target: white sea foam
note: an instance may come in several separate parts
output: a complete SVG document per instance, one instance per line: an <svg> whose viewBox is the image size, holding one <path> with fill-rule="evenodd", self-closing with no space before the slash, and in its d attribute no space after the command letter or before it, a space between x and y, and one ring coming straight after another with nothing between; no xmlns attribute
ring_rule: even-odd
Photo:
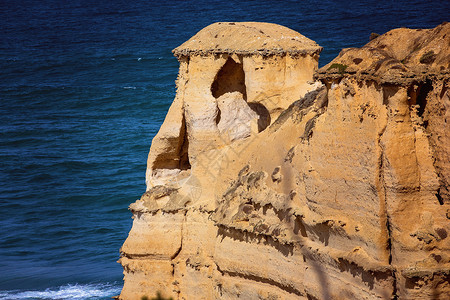
<svg viewBox="0 0 450 300"><path fill-rule="evenodd" d="M73 299L83 300L92 299L109 299L113 296L120 294L121 287L117 284L111 284L107 283L105 284L87 284L83 285L79 284L70 285L66 285L53 289L47 289L43 291L0 291L0 300L12 300L21 299L25 300L38 299L45 300L50 299L54 300Z"/></svg>

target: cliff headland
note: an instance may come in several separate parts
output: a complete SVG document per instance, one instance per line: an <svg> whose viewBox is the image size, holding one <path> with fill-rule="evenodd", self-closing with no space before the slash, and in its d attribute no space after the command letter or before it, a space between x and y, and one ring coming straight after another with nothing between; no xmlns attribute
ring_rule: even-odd
<svg viewBox="0 0 450 300"><path fill-rule="evenodd" d="M318 59L322 48L313 41L286 27L267 23L212 23L173 51L180 63L176 96L158 133L153 139L148 157L146 178L147 190L130 208L133 214L133 226L121 250L120 262L124 269L124 286L119 299L140 299L160 295L177 299L444 299L450 294L450 99L450 23L444 23L433 29L395 29L374 38L362 48L345 49L331 62L318 70Z"/></svg>

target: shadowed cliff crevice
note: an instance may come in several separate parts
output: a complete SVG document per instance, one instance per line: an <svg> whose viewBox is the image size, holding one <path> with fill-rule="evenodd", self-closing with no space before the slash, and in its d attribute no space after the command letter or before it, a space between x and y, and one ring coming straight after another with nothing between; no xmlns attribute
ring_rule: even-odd
<svg viewBox="0 0 450 300"><path fill-rule="evenodd" d="M155 254L139 254L123 253L122 251L121 256L122 257L135 260L152 260L169 261L172 260L168 257L163 255Z"/></svg>
<svg viewBox="0 0 450 300"><path fill-rule="evenodd" d="M418 117L417 126L421 126L426 133L434 158L433 163L439 182L439 187L436 189L435 196L440 205L444 205L450 202L450 173L446 166L448 159L443 148L444 141L448 141L449 137L448 131L445 130L449 123L448 116L450 109L449 81L447 79L440 82L434 82L430 80L423 82L417 82L409 88L408 93L410 97L412 106L417 112Z"/></svg>
<svg viewBox="0 0 450 300"><path fill-rule="evenodd" d="M388 256L388 264L392 265L393 254L392 243L392 230L388 208L387 190L385 178L385 163L386 161L385 146L382 141L384 135L387 129L388 120L378 131L377 138L378 157L377 176L376 185L377 191L380 201L380 224L386 225L382 229L385 235L386 241L386 248ZM383 99L383 104L387 106L389 105L389 98L394 97L398 91L398 87L389 85L382 87ZM397 288L397 276L395 268L392 268L391 276L393 277L392 290L392 299L398 299ZM390 117L386 114L386 121Z"/></svg>
<svg viewBox="0 0 450 300"><path fill-rule="evenodd" d="M188 139L186 125L186 121L185 117L183 112L183 114L178 135L167 139L166 140L169 145L168 148L171 150L163 152L157 154L153 160L152 165L152 170L165 169L174 169L187 170L191 168L188 155L189 142Z"/></svg>
<svg viewBox="0 0 450 300"><path fill-rule="evenodd" d="M323 86L310 92L306 93L304 97L292 103L287 109L283 111L270 127L273 132L275 132L290 118L294 118L297 123L300 123L303 119L303 118L310 109L314 109L316 111L320 114L324 113L328 104L327 88ZM306 126L304 136L309 136L314 126L314 121L311 121L309 125Z"/></svg>
<svg viewBox="0 0 450 300"><path fill-rule="evenodd" d="M232 277L236 277L251 281L257 282L269 285L274 286L290 294L293 294L299 296L306 296L306 292L298 290L292 286L288 286L276 281L272 279L254 275L253 274L230 271L221 270L220 266L216 264L217 269L222 275L226 275Z"/></svg>
<svg viewBox="0 0 450 300"><path fill-rule="evenodd" d="M249 107L259 116L257 124L258 124L258 132L261 132L269 126L271 122L271 117L269 112L266 107L263 104L259 103L251 102L247 104L249 105Z"/></svg>
<svg viewBox="0 0 450 300"><path fill-rule="evenodd" d="M366 283L370 290L374 290L375 281L383 281L388 280L392 276L392 272L389 270L383 271L385 272L379 271L367 270L363 267L358 265L353 262L350 262L342 258L339 258L339 268L341 272L348 272L354 277L361 277L362 281Z"/></svg>
<svg viewBox="0 0 450 300"><path fill-rule="evenodd" d="M187 211L185 211L184 214L184 220L181 224L181 234L180 245L179 247L170 258L172 261L176 259L182 250L183 248L183 237L184 237L183 233L185 229L184 229L187 219Z"/></svg>
<svg viewBox="0 0 450 300"><path fill-rule="evenodd" d="M274 248L281 253L285 257L292 255L293 253L294 246L289 244L285 244L277 242L272 236L261 233L257 233L245 231L235 228L222 225L218 225L217 237L221 239L228 238L237 241L249 243L256 243L270 246Z"/></svg>
<svg viewBox="0 0 450 300"><path fill-rule="evenodd" d="M416 82L410 85L408 89L408 98L410 105L418 105L418 117L422 117L425 111L427 104L427 99L429 94L433 89L432 80L428 79L423 82ZM424 127L426 128L428 124L424 123Z"/></svg>
<svg viewBox="0 0 450 300"><path fill-rule="evenodd" d="M186 170L191 169L191 165L190 165L188 152L189 146L189 142L187 134L186 122L185 117L183 117L182 122L182 130L180 134L181 137L182 135L182 141L179 154L179 169L184 170Z"/></svg>

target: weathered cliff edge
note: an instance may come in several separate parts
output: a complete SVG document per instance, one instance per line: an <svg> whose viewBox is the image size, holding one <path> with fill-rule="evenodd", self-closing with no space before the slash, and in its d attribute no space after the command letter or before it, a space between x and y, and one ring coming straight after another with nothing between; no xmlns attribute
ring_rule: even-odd
<svg viewBox="0 0 450 300"><path fill-rule="evenodd" d="M261 23L216 23L204 29L174 51L180 63L176 97L159 132L153 140L148 159L147 192L130 207L134 219L132 228L122 248L120 262L124 268L124 286L119 299L140 299L144 296L154 297L158 291L164 296L180 299L444 299L450 294L449 229L450 135L449 118L450 24L445 23L433 29L396 29L374 39L361 49L344 49L336 59L318 71L317 64L321 47L298 33L278 25Z"/></svg>

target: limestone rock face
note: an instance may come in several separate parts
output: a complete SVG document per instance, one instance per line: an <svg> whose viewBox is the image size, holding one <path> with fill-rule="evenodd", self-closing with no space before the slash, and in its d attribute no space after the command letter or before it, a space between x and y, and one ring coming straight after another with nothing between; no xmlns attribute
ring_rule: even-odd
<svg viewBox="0 0 450 300"><path fill-rule="evenodd" d="M249 55L259 54L264 55L283 55L287 53L292 55L307 54L319 54L322 49L315 42L296 32L288 28L276 24L253 22L219 22L206 27L199 32L189 40L184 43L173 51L176 56L209 55L213 54L230 53Z"/></svg>
<svg viewBox="0 0 450 300"><path fill-rule="evenodd" d="M356 76L360 79L373 80L379 83L405 84L410 84L416 81L424 81L431 76L441 78L448 77L450 73L450 58L449 54L450 40L449 34L450 23L444 23L433 29L413 29L401 28L392 30L372 40L367 44L361 48L351 48L343 49L337 58L319 70L319 76L322 78L335 78L339 77L343 74Z"/></svg>
<svg viewBox="0 0 450 300"><path fill-rule="evenodd" d="M450 228L450 193L449 62L450 27L447 23L430 30L397 29L378 37L360 49L346 50L327 66L317 71L317 61L321 48L312 41L282 26L263 23L217 23L207 27L174 51L180 62L177 95L158 134L154 138L150 149L146 179L148 189L141 198L130 206L134 219L132 228L122 248L120 262L124 268L124 286L119 299L140 299L160 295L177 299L445 299L450 292L450 245L448 235Z"/></svg>

